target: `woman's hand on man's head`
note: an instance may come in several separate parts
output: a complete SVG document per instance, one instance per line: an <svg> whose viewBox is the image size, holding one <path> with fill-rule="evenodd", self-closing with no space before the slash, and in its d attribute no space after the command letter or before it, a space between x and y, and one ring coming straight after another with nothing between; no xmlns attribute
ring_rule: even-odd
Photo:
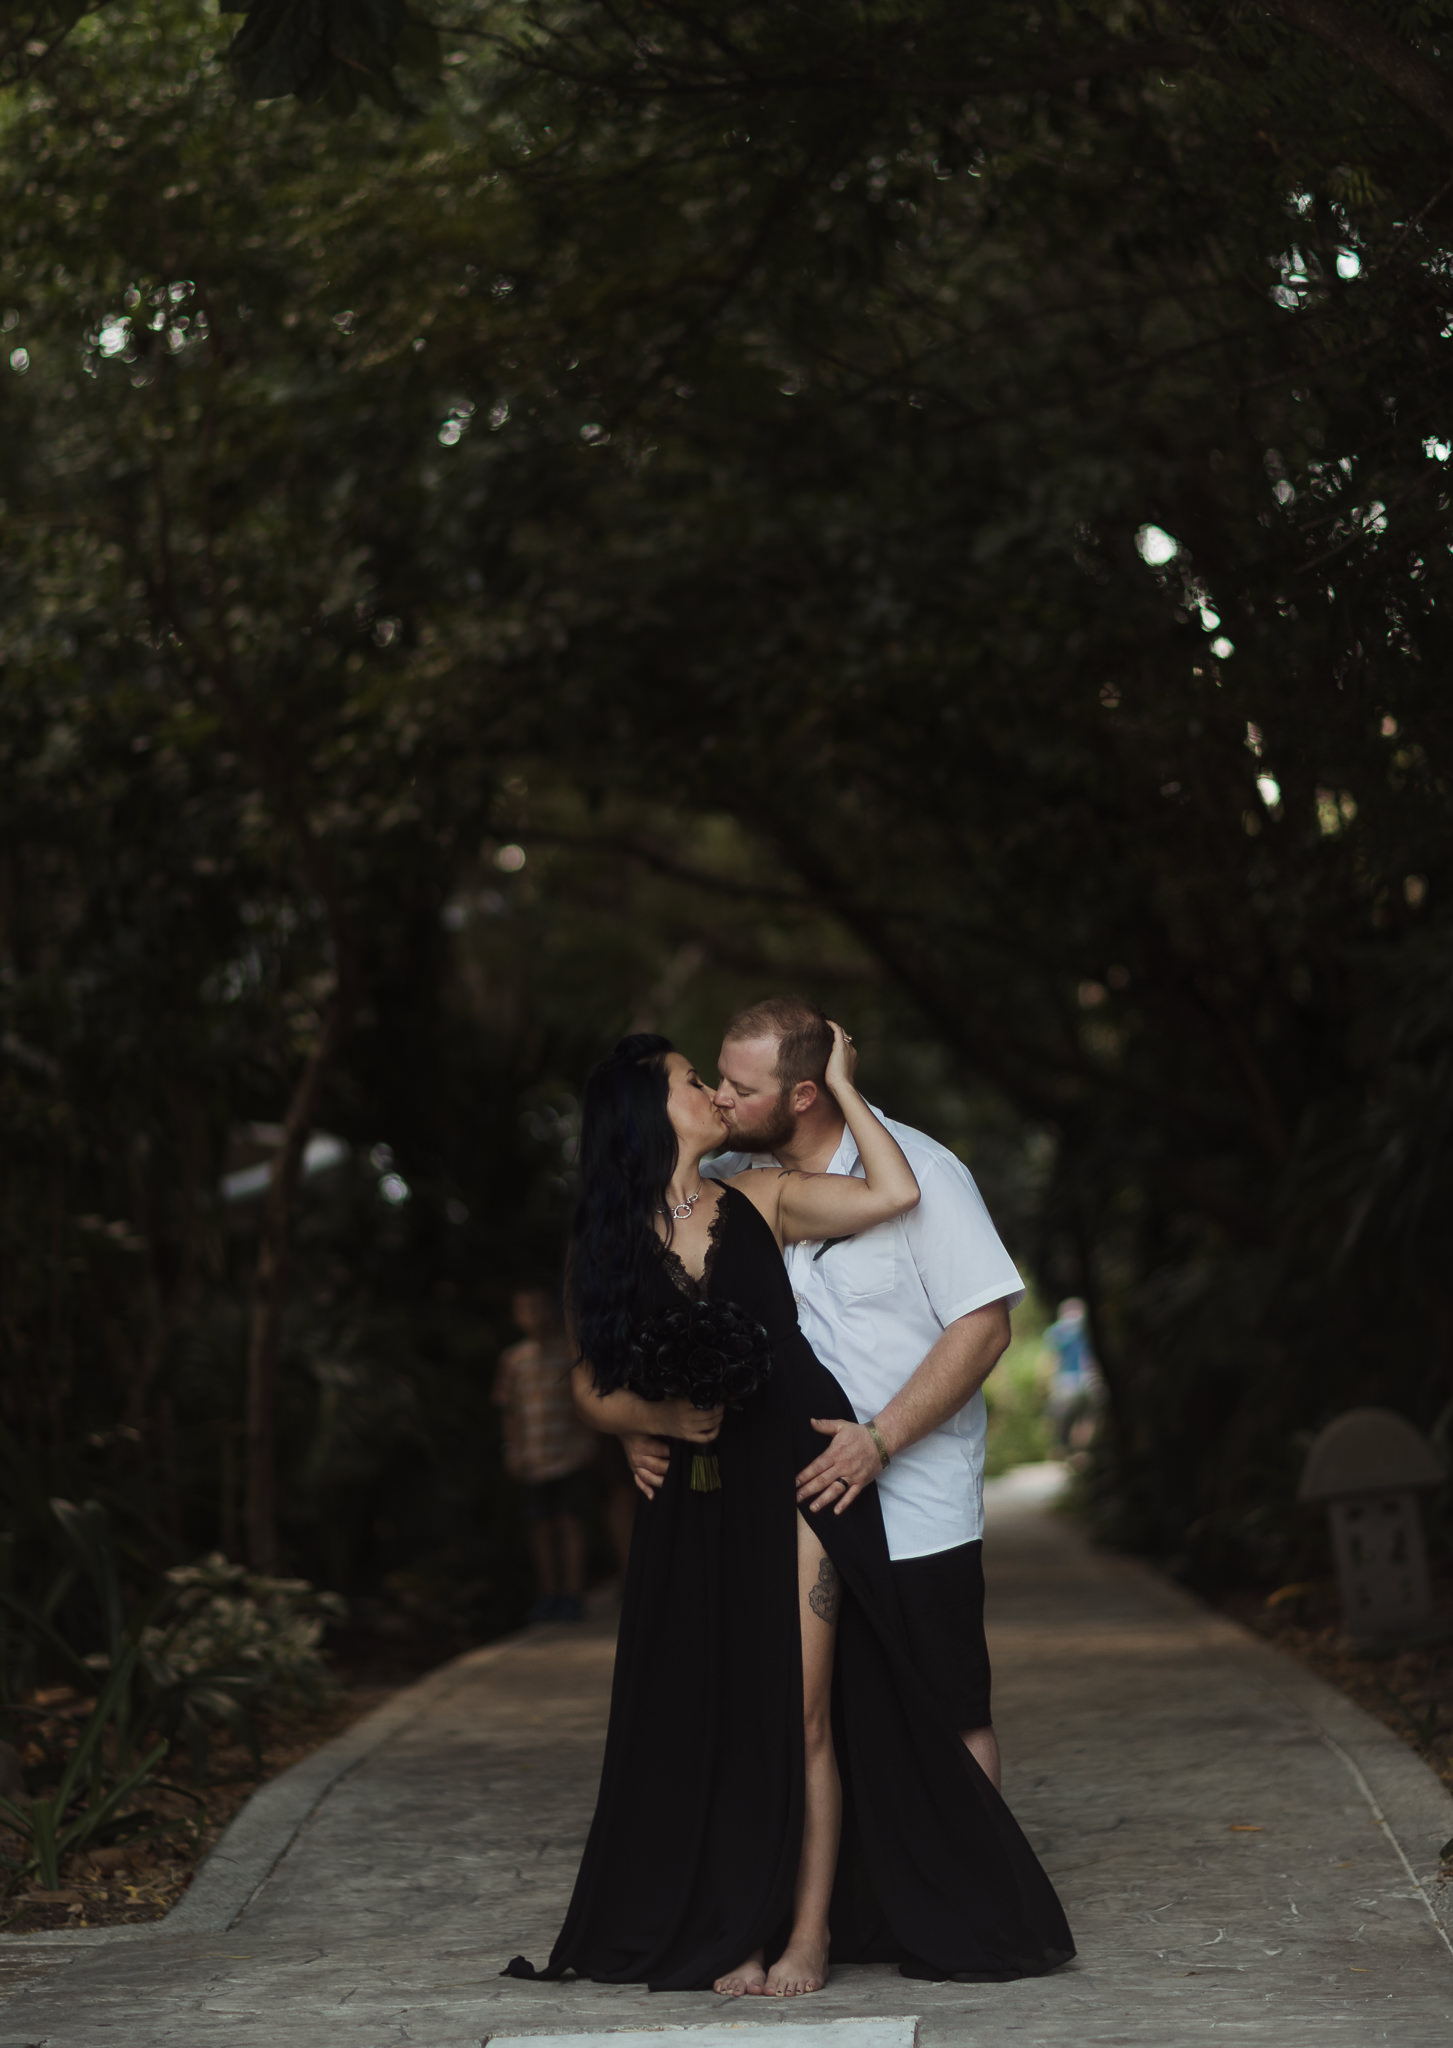
<svg viewBox="0 0 1453 2048"><path fill-rule="evenodd" d="M829 1020L833 1041L825 1072L825 1084L836 1098L841 1087L853 1085L857 1059L857 1051L850 1036L846 1034L842 1026Z"/></svg>

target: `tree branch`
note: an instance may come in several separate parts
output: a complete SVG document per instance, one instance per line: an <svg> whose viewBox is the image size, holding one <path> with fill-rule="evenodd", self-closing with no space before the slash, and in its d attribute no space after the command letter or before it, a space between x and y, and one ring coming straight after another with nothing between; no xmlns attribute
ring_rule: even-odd
<svg viewBox="0 0 1453 2048"><path fill-rule="evenodd" d="M1167 41L1129 44L1079 55L1041 69L1006 74L986 72L981 78L886 77L869 72L811 70L777 73L746 68L713 72L659 64L653 79L636 71L576 69L502 38L499 43L521 66L578 84L606 88L622 99L772 92L859 92L884 96L963 100L1059 91L1093 78L1148 70L1184 70L1201 62L1204 53L1192 43Z"/></svg>
<svg viewBox="0 0 1453 2048"><path fill-rule="evenodd" d="M887 93L963 99L982 97L1004 97L1056 91L1095 78L1151 69L1164 70L1191 68L1201 61L1203 53L1192 44L1183 42L1150 42L1117 46L1097 53L1087 52L1041 70L1012 74L988 74L980 80L915 78L891 79L869 77L822 82L848 84Z"/></svg>
<svg viewBox="0 0 1453 2048"><path fill-rule="evenodd" d="M765 901L810 912L821 907L816 898L804 890L794 890L715 873L678 860L652 846L622 835L581 833L530 827L526 835L535 842L597 853L611 853L637 861L659 875L714 894L723 894L739 901Z"/></svg>
<svg viewBox="0 0 1453 2048"><path fill-rule="evenodd" d="M1336 0L1257 0L1263 11L1314 37L1378 78L1387 88L1453 140L1453 79L1412 45L1390 31L1372 15Z"/></svg>

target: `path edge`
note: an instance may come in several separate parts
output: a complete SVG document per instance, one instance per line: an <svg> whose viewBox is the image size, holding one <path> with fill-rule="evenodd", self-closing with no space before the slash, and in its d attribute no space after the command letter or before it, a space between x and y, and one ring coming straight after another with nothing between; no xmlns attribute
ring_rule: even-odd
<svg viewBox="0 0 1453 2048"><path fill-rule="evenodd" d="M1441 1940L1453 1957L1453 1889L1440 1867L1439 1849L1453 1837L1453 1793L1424 1758L1378 1718L1294 1656L1213 1607L1142 1560L1099 1551L1098 1558L1125 1572L1154 1580L1164 1601L1195 1617L1204 1640L1233 1646L1253 1667L1262 1690L1307 1721L1338 1760L1422 1900Z"/></svg>

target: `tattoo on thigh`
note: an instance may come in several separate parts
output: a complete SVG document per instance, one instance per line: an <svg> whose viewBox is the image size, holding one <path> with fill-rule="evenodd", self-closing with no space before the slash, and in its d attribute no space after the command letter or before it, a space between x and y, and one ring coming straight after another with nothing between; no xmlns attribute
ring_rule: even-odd
<svg viewBox="0 0 1453 2048"><path fill-rule="evenodd" d="M820 1620L830 1625L836 1622L841 1601L841 1585L840 1576L830 1559L824 1555L820 1562L817 1582L810 1590L808 1600L811 1610Z"/></svg>

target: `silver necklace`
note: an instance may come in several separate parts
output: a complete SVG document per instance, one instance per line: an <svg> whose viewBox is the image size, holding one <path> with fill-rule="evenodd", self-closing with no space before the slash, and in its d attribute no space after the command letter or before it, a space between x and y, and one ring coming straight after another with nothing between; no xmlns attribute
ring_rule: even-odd
<svg viewBox="0 0 1453 2048"><path fill-rule="evenodd" d="M694 1194L686 1198L684 1202L668 1210L662 1206L657 1212L664 1217L668 1216L673 1220L689 1220L704 1190L704 1186L699 1186Z"/></svg>

